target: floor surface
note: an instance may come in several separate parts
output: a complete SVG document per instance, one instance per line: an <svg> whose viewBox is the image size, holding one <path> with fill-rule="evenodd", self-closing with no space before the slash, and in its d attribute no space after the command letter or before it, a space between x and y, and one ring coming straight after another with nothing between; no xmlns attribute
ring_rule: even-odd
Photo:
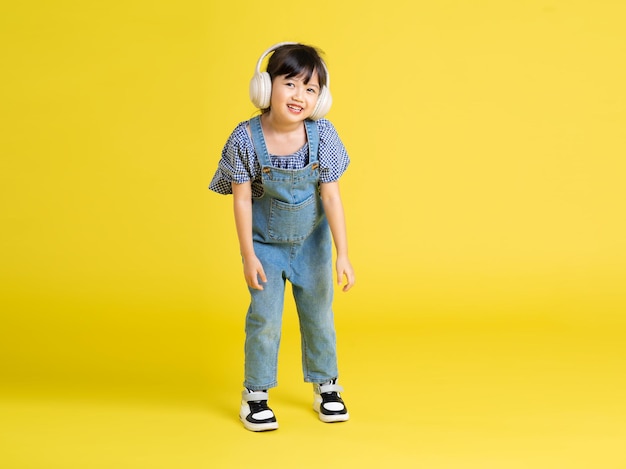
<svg viewBox="0 0 626 469"><path fill-rule="evenodd" d="M11 469L231 468L260 467L311 468L478 468L482 469L555 468L626 468L626 349L623 325L574 323L556 318L533 319L446 318L378 323L370 318L355 325L338 321L343 392L352 417L349 422L333 424L320 423L311 407L311 387L300 380L297 328L292 319L286 321L280 360L279 387L271 391L270 403L279 418L280 430L263 433L246 432L238 420L239 362L223 359L217 372L223 385L205 383L204 388L181 385L176 395L147 387L118 394L63 391L42 395L5 389L0 400L0 467Z"/></svg>

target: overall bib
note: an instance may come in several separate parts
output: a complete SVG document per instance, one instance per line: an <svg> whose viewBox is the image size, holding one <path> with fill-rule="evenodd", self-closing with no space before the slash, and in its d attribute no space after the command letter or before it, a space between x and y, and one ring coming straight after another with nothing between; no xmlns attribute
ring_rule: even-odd
<svg viewBox="0 0 626 469"><path fill-rule="evenodd" d="M250 128L255 150L261 167L263 195L252 200L253 241L256 254L263 266L267 279L263 291L250 289L251 301L246 317L245 374L244 386L257 392L277 386L277 363L281 334L286 279L291 283L300 325L303 375L306 382L323 383L337 376L336 339L332 306L333 293L332 246L331 235L319 193L318 130L315 122L305 121L309 151L309 162L305 168L298 170L279 169L272 166L263 135L259 116L250 120Z"/></svg>

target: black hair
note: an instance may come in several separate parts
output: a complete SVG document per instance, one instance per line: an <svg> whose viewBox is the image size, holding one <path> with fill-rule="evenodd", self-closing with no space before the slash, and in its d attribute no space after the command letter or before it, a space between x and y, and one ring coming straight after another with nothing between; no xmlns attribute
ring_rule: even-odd
<svg viewBox="0 0 626 469"><path fill-rule="evenodd" d="M305 84L311 80L314 72L318 75L320 89L326 86L327 82L327 72L318 50L311 46L300 44L290 44L281 46L275 50L268 62L267 71L272 81L279 76L285 76L289 78L303 75Z"/></svg>

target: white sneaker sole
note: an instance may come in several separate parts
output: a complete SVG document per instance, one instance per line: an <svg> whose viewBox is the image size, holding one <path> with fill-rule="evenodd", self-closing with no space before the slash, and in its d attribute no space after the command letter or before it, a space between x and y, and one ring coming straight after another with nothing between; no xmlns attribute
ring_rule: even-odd
<svg viewBox="0 0 626 469"><path fill-rule="evenodd" d="M271 422L258 424L254 424L250 422L240 415L240 419L246 429L255 432L271 431L279 428L278 422Z"/></svg>

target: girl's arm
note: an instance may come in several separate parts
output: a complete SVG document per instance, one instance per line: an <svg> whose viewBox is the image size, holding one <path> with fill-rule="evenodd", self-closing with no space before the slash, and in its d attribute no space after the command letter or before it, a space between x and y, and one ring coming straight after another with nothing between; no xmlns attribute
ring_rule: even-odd
<svg viewBox="0 0 626 469"><path fill-rule="evenodd" d="M345 276L346 282L343 288L344 292L348 291L355 283L355 277L353 269L348 256L348 249L347 234L344 211L339 189L339 182L333 182L320 184L320 192L322 201L333 238L337 253L337 259L336 266L338 283L340 285Z"/></svg>
<svg viewBox="0 0 626 469"><path fill-rule="evenodd" d="M236 227L244 269L244 275L247 285L251 288L259 290L263 290L263 286L259 283L259 277L262 283L268 282L261 263L255 253L252 238L252 208L251 181L240 184L232 183L234 214Z"/></svg>

